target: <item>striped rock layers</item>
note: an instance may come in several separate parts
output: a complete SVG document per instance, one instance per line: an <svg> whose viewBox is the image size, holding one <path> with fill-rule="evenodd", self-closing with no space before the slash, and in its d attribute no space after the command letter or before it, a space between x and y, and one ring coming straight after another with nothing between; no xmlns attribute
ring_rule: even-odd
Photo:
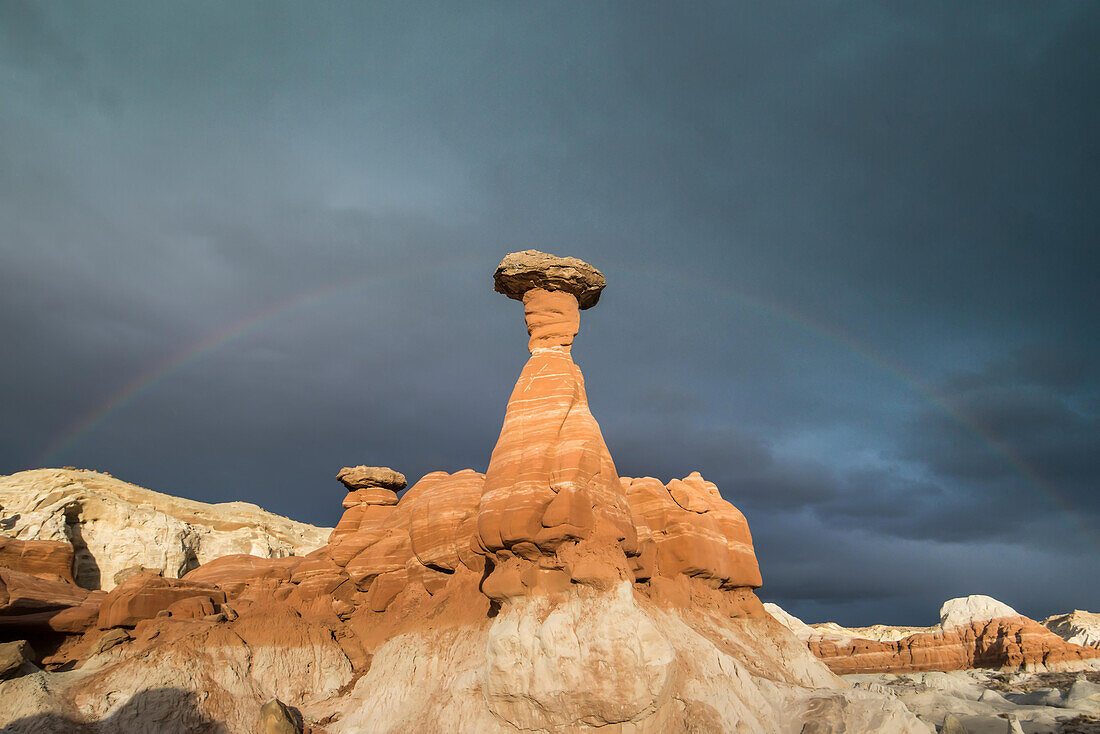
<svg viewBox="0 0 1100 734"><path fill-rule="evenodd" d="M561 588L574 581L608 589L617 581L631 578L627 558L638 554L637 536L628 502L599 428L588 407L583 376L571 358L570 347L579 325L579 306L575 295L536 288L523 294L531 355L509 400L501 434L491 458L478 513L478 535L492 567L483 587L486 594L497 600L519 596L534 588Z"/></svg>
<svg viewBox="0 0 1100 734"><path fill-rule="evenodd" d="M964 670L975 668L1015 669L1036 672L1071 670L1087 667L1090 660L1100 659L1100 650L1075 644L1002 603L986 596L976 595L948 600L940 610L941 622L933 627L890 630L884 626L851 630L832 624L805 626L800 636L805 639L812 652L838 674L889 673ZM868 638L877 633L881 634L877 640Z"/></svg>

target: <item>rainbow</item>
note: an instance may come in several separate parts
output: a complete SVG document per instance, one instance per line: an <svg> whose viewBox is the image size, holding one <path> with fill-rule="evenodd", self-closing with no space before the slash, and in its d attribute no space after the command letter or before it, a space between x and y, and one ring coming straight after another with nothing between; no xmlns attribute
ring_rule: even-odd
<svg viewBox="0 0 1100 734"><path fill-rule="evenodd" d="M727 288L719 289L698 280L690 280L669 272L650 272L631 270L631 274L663 284L674 282L686 289L705 292L722 300L730 301L837 346L890 375L905 385L926 402L934 406L955 421L989 451L1007 464L1014 472L1042 494L1056 510L1060 511L1066 518L1096 550L1100 553L1100 533L1085 524L1069 502L1022 457L1015 453L988 428L957 408L953 403L910 371L847 334L783 305Z"/></svg>
<svg viewBox="0 0 1100 734"><path fill-rule="evenodd" d="M83 414L47 445L36 459L35 466L41 467L48 466L68 448L164 382L173 375L185 369L223 346L254 332L288 312L309 306L362 286L370 277L358 276L327 283L316 289L295 295L230 324L187 346L158 363L109 396L97 406Z"/></svg>
<svg viewBox="0 0 1100 734"><path fill-rule="evenodd" d="M906 369L848 335L783 305L727 288L719 289L698 280L689 281L668 271L655 272L627 269L624 274L651 281L666 289L671 281L688 291L702 291L823 340L850 353L892 376L955 421L1032 486L1038 489L1100 552L1100 535L1082 523L1070 504L1032 467L987 428L957 408L946 398ZM256 331L288 312L307 307L360 287L378 275L342 278L310 291L298 294L233 323L189 345L140 375L75 421L45 447L34 466L48 466L68 448L177 373L225 345ZM435 266L417 270L421 278L428 272L464 269L460 263L437 262Z"/></svg>

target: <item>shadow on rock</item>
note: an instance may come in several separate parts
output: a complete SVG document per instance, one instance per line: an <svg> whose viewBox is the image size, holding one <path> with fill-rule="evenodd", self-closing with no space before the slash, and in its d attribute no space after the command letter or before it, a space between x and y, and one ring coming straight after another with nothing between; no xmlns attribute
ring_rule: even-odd
<svg viewBox="0 0 1100 734"><path fill-rule="evenodd" d="M159 688L138 692L106 718L97 721L73 719L63 715L46 713L15 720L5 726L0 732L16 732L23 734L229 734L229 729L222 724L209 718L198 708L195 692L171 688Z"/></svg>

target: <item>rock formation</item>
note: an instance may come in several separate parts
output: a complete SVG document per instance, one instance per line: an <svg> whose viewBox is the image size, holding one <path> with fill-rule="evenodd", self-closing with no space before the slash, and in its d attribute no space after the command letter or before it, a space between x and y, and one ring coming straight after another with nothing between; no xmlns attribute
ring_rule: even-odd
<svg viewBox="0 0 1100 734"><path fill-rule="evenodd" d="M137 710L152 711L164 729L192 719L194 731L285 728L287 711L298 711L311 732L671 732L926 732L900 703L872 691L852 691L763 609L753 590L762 583L746 518L697 473L669 481L620 477L587 401L583 376L570 355L581 309L594 306L605 283L599 271L580 261L530 251L507 256L496 271L496 289L523 303L531 356L519 377L485 475L471 470L429 473L396 498L405 478L377 467L344 469L345 511L327 544L301 556L266 558L237 554L206 561L177 580L137 571L95 602L96 613L78 630L52 638L37 662L50 670L0 683L0 727L27 732L63 713L66 722L97 721L100 731L127 731Z"/></svg>
<svg viewBox="0 0 1100 734"><path fill-rule="evenodd" d="M528 291L536 289L552 292L561 292L573 295L578 302L578 307L583 310L595 306L606 283L603 274L591 265L576 258L554 256L534 250L528 250L509 254L504 258L494 273L495 290L516 300L521 300Z"/></svg>
<svg viewBox="0 0 1100 734"><path fill-rule="evenodd" d="M1073 612L1049 617L1043 621L1042 625L1070 643L1087 647L1100 648L1100 614L1075 609Z"/></svg>
<svg viewBox="0 0 1100 734"><path fill-rule="evenodd" d="M1048 673L1009 672L986 669L974 669L964 671L893 674L865 674L845 676L846 680L861 689L887 692L905 703L911 711L941 734L1007 734L1012 731L1039 734L1084 734L1096 731L1100 709L1100 672Z"/></svg>
<svg viewBox="0 0 1100 734"><path fill-rule="evenodd" d="M225 555L244 553L267 558L306 554L325 543L330 530L290 520L244 502L208 504L160 494L93 471L41 469L0 477L0 535L25 540L59 541L70 545L75 556L73 571L76 583L84 588L109 590L135 570L157 572L175 579L201 564Z"/></svg>
<svg viewBox="0 0 1100 734"><path fill-rule="evenodd" d="M1010 607L987 596L976 595L948 600L940 609L940 624L926 628L889 627L881 624L870 628L848 629L832 623L808 625L809 633L797 627L798 620L781 611L772 615L799 633L816 656L820 658L835 672L844 674L946 671L987 668L1039 671L1064 671L1094 667L1100 659L1100 650L1068 642L1042 625L1018 613Z"/></svg>

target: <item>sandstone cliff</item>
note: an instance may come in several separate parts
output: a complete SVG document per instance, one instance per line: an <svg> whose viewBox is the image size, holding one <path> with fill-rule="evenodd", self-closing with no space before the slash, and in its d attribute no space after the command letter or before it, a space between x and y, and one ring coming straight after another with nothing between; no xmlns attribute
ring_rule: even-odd
<svg viewBox="0 0 1100 734"><path fill-rule="evenodd" d="M0 477L0 535L26 540L50 540L71 544L75 552L74 567L75 582L84 588L110 590L131 570L147 569L174 579L212 559L239 553L271 558L308 553L325 543L329 530L290 520L245 502L210 504L164 495L91 470L41 469Z"/></svg>

